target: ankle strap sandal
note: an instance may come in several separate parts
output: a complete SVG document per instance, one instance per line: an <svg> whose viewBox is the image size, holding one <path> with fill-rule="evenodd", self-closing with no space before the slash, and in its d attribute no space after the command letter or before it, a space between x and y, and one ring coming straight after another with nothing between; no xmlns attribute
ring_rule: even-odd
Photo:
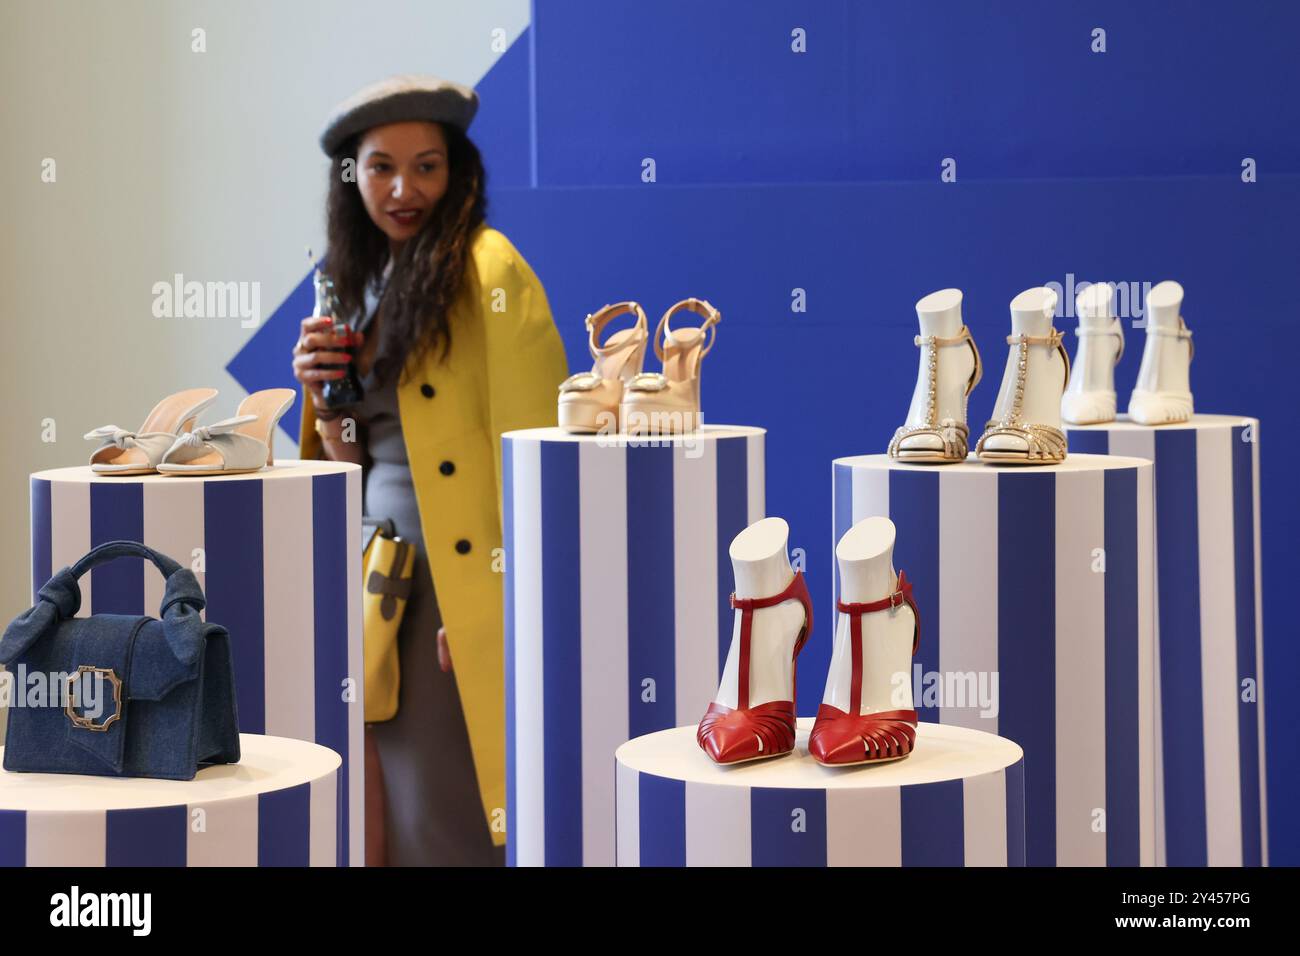
<svg viewBox="0 0 1300 956"><path fill-rule="evenodd" d="M1122 323L1118 317L1114 317L1108 326L1101 328L1091 328L1080 326L1075 329L1075 334L1077 338L1107 336L1112 336L1117 339L1118 344L1117 353L1113 362L1117 366L1125 351L1125 337Z"/></svg>
<svg viewBox="0 0 1300 956"><path fill-rule="evenodd" d="M980 354L967 326L963 325L958 334L952 337L916 336L913 342L926 350L926 381L928 394L926 420L924 424L911 426L903 425L896 430L886 452L890 458L909 461L947 462L962 461L967 457L969 429L965 420L965 401L983 376ZM945 417L941 422L937 417L937 348L968 344L974 356L974 368L966 387L963 403L963 421ZM912 436L929 436L938 438L942 443L942 450L928 449L903 449L900 443Z"/></svg>
<svg viewBox="0 0 1300 956"><path fill-rule="evenodd" d="M912 585L900 570L895 591L882 600L860 603L837 602L837 610L850 616L850 637L852 668L849 709L847 713L825 703L820 706L809 740L809 753L820 763L830 766L845 766L901 759L914 750L918 715L914 709L885 711L861 714L863 675L862 618L864 614L888 610L893 612L906 605L914 615L912 654L919 648L920 616L913 597Z"/></svg>
<svg viewBox="0 0 1300 956"><path fill-rule="evenodd" d="M731 594L731 607L742 611L739 640L737 708L732 709L715 701L711 703L697 729L697 743L715 763L728 764L784 755L793 752L796 732L795 700L797 689L797 658L812 632L813 612L811 599L802 571L796 571L790 584L779 594L764 598L740 599ZM750 706L751 635L753 612L757 609L772 607L789 600L797 600L803 605L805 620L794 645L790 699Z"/></svg>
<svg viewBox="0 0 1300 956"><path fill-rule="evenodd" d="M1030 345L1044 345L1057 349L1064 363L1065 373L1062 392L1068 384L1071 370L1069 355L1062 343L1062 334L1053 327L1047 336L1012 335L1007 337L1007 344L1018 346L1013 401L1002 419L989 421L976 447L976 453L981 459L993 461L1015 461L1048 464L1064 461L1067 453L1067 438L1061 429L1048 425L1024 422L1022 418L1023 397L1027 365L1027 352ZM996 436L1016 437L1026 443L1025 450L986 449L988 439Z"/></svg>
<svg viewBox="0 0 1300 956"><path fill-rule="evenodd" d="M585 321L593 364L591 371L573 374L559 385L558 424L568 432L587 433L599 431L603 427L617 429L618 411L626 383L641 372L647 338L647 317L641 306L632 300L607 305L595 313L587 315ZM637 316L633 327L614 332L602 346L599 336L613 319L630 314Z"/></svg>
<svg viewBox="0 0 1300 956"><path fill-rule="evenodd" d="M1185 321L1180 314L1178 328L1167 328L1148 324L1146 331L1148 335L1155 335L1188 341L1189 349L1188 361L1190 362L1194 356L1195 348L1191 330L1187 328Z"/></svg>
<svg viewBox="0 0 1300 956"><path fill-rule="evenodd" d="M701 362L714 345L721 313L706 300L687 298L676 303L665 312L654 333L654 350L662 365L662 372L648 372L637 375L628 382L621 410L623 430L630 433L687 433L697 431L702 425L700 390ZM669 324L671 316L687 309L703 317L704 321L697 327L672 330Z"/></svg>

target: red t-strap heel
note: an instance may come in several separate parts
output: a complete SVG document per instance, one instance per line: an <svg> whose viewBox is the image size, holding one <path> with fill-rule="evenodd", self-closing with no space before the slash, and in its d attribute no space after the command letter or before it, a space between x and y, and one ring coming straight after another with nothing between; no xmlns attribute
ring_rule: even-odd
<svg viewBox="0 0 1300 956"><path fill-rule="evenodd" d="M896 591L884 599L865 603L846 603L837 601L837 610L850 615L850 634L852 669L849 713L822 703L809 739L809 752L820 764L842 766L899 759L911 753L914 747L918 717L916 710L899 710L860 714L863 677L863 654L861 619L863 614L907 605L913 611L915 622L912 655L916 653L920 636L920 618L912 593L912 585L900 570Z"/></svg>
<svg viewBox="0 0 1300 956"><path fill-rule="evenodd" d="M797 685L797 658L812 631L813 617L812 603L802 571L796 571L793 580L781 594L764 598L738 599L733 592L730 599L731 607L742 610L739 654L737 708L733 709L716 702L711 703L698 728L697 739L700 746L717 764L729 764L784 755L793 751L796 731L795 696ZM801 601L805 614L805 622L796 641L793 653L791 699L767 702L753 707L749 706L751 628L754 610L773 606L792 599Z"/></svg>

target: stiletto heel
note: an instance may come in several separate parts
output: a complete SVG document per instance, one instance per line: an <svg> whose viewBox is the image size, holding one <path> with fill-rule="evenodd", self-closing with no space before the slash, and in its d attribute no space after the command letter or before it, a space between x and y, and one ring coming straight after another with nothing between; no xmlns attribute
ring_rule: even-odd
<svg viewBox="0 0 1300 956"><path fill-rule="evenodd" d="M198 476L254 472L273 464L273 442L276 425L285 412L293 405L298 393L292 389L267 389L250 394L240 405L235 416L206 426L199 426L192 431L177 438L156 468L161 474Z"/></svg>
<svg viewBox="0 0 1300 956"><path fill-rule="evenodd" d="M845 766L901 759L911 753L914 748L918 715L914 709L860 713L863 690L863 649L862 616L868 613L883 612L894 613L905 604L914 614L912 654L916 653L920 636L919 614L912 595L912 585L900 570L895 590L885 598L874 602L848 603L837 600L837 610L850 616L850 634L852 671L848 713L825 703L821 704L809 740L809 752L820 763L830 766Z"/></svg>
<svg viewBox="0 0 1300 956"><path fill-rule="evenodd" d="M617 431L619 407L626 383L641 372L648 335L648 320L641 306L632 300L609 305L586 317L590 352L594 362L591 372L578 373L569 377L559 386L558 425L571 433L591 433L603 430ZM636 314L636 321L632 328L621 330L611 335L604 346L598 344L601 332L610 321L624 314Z"/></svg>
<svg viewBox="0 0 1300 956"><path fill-rule="evenodd" d="M195 388L173 394L156 404L138 431L129 431L113 425L103 426L85 434L86 440L99 440L104 443L92 454L90 465L95 474L128 476L154 473L158 463L180 434L191 430L198 414L212 404L218 393L214 388Z"/></svg>
<svg viewBox="0 0 1300 956"><path fill-rule="evenodd" d="M739 638L737 707L733 709L715 701L710 704L697 729L697 743L718 764L731 764L785 755L794 750L796 727L795 702L797 687L797 658L811 633L813 620L811 599L802 572L797 570L789 585L779 594L764 598L738 599L733 592L730 599L731 606L742 612ZM798 600L803 606L805 619L794 645L790 698L749 706L752 621L754 610L773 607L789 600Z"/></svg>
<svg viewBox="0 0 1300 956"><path fill-rule="evenodd" d="M656 354L662 363L663 372L638 374L627 385L620 410L622 430L629 434L674 434L694 432L702 426L700 376L702 360L712 348L716 337L716 327L722 318L720 312L705 300L687 298L671 306L659 321L654 340ZM669 325L670 317L682 310L690 310L705 318L699 327L672 330Z"/></svg>

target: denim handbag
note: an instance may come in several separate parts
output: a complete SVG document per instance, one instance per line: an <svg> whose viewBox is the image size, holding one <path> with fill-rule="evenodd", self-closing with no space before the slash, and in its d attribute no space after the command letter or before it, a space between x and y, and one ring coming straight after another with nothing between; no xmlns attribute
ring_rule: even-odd
<svg viewBox="0 0 1300 956"><path fill-rule="evenodd" d="M94 548L71 567L58 570L38 592L38 603L9 624L0 640L0 663L15 672L3 763L6 770L192 780L201 764L238 763L240 756L233 669L228 631L199 617L206 600L194 574L169 557L134 541L113 541ZM137 556L152 561L167 579L159 620L146 616L103 614L75 618L82 599L77 581L87 570L121 556ZM44 685L46 694L33 692Z"/></svg>

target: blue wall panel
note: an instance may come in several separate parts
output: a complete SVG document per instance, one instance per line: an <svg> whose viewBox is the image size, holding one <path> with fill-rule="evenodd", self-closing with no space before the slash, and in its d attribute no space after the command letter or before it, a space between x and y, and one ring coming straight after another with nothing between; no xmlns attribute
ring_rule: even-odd
<svg viewBox="0 0 1300 956"><path fill-rule="evenodd" d="M943 157L957 158L960 179L1238 173L1243 156L1255 157L1268 173L1300 171L1300 105L1300 64L1293 52L1300 11L1293 2L1216 3L1194 0L1057 2L940 0L818 0L656 0L652 3L537 0L534 5L540 185L632 184L639 181L642 158L655 158L659 183L839 181L861 179L937 180ZM791 52L791 30L806 30L806 53ZM1092 29L1106 30L1106 53L1092 53Z"/></svg>

